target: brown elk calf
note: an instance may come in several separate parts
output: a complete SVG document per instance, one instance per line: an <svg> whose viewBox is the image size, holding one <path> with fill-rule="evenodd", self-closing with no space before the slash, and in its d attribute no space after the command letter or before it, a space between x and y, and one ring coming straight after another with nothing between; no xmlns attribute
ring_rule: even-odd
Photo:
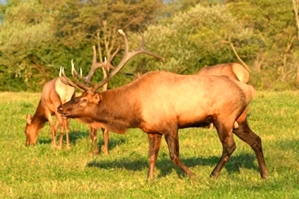
<svg viewBox="0 0 299 199"><path fill-rule="evenodd" d="M252 95L253 88L249 85L236 81L224 76L210 76L204 77L197 75L180 75L168 72L150 72L144 75L130 83L121 87L102 92L96 92L99 88L110 80L124 65L128 60L138 53L143 51L129 52L126 35L120 30L125 42L125 50L124 57L115 69L101 82L88 88L86 84L80 83L74 74L76 82L74 83L62 73L61 77L71 85L75 85L85 90L80 97L77 97L66 103L58 107L58 112L68 118L75 118L89 125L94 128L105 128L114 132L125 133L128 128L139 128L147 133L149 142L149 166L148 179L154 178L154 169L160 147L161 139L164 134L168 147L171 160L189 176L195 176L195 174L181 162L179 155L179 150L178 129L190 127L200 127L212 122L215 126L223 148L222 155L218 163L210 175L216 178L225 164L229 159L236 147L233 134L237 135L240 139L249 144L256 154L261 177L266 179L268 175L266 168L262 147L261 138L252 131L248 125L246 118L249 105ZM238 122L238 127L234 128L234 122Z"/></svg>
<svg viewBox="0 0 299 199"><path fill-rule="evenodd" d="M75 96L75 88L65 84L61 82L60 78L55 78L45 84L42 91L41 98L39 102L38 106L33 116L27 114L26 119L26 126L25 130L26 138L26 146L33 145L35 144L38 137L39 132L46 122L48 121L50 125L51 130L52 144L53 147L56 147L56 132L59 124L61 128L61 130L59 145L60 150L62 148L63 134L64 130L66 134L67 148L71 147L70 146L69 141L69 119L63 119L61 115L57 111L57 107L62 104L67 102ZM52 119L52 115L56 115L56 124L53 123Z"/></svg>

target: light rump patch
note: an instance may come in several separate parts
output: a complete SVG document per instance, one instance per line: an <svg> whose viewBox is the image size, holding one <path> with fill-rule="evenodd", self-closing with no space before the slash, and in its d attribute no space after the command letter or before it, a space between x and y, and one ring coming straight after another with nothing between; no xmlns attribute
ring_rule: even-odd
<svg viewBox="0 0 299 199"><path fill-rule="evenodd" d="M74 95L75 91L75 88L67 85L62 82L61 82L60 78L57 78L56 82L55 80L55 90L57 93L60 99L62 104L66 103L67 102L71 100Z"/></svg>

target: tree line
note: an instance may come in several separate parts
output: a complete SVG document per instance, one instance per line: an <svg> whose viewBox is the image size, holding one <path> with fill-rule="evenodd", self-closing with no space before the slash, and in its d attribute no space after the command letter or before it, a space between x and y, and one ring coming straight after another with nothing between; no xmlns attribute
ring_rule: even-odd
<svg viewBox="0 0 299 199"><path fill-rule="evenodd" d="M258 89L269 89L276 90L295 89L299 86L298 38L299 40L298 26L299 22L298 13L299 0L190 0L186 1L180 0L165 1L159 0L65 0L9 0L4 4L0 5L0 91L40 91L45 82L58 75L60 66L70 69L70 62L74 59L75 67L82 68L83 72L87 74L92 62L92 46L96 46L98 54L98 60L103 61L105 57L110 57L117 47L122 44L122 39L116 30L123 29L128 36L130 48L138 48L141 40L141 34L144 35L146 48L166 58L166 64L145 56L139 56L130 61L123 69L128 73L137 75L154 70L165 70L183 74L194 74L202 67L219 63L234 62L242 63L246 69L250 71L250 83ZM111 82L110 87L116 87L132 81L132 76L118 74ZM100 69L94 77L94 82L103 78ZM115 65L121 56L121 51L113 61Z"/></svg>

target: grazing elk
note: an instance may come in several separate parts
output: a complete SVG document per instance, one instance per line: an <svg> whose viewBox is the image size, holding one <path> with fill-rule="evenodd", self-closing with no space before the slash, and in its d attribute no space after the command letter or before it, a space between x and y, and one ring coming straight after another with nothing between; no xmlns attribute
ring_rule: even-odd
<svg viewBox="0 0 299 199"><path fill-rule="evenodd" d="M125 42L125 50L123 58L116 68L102 81L95 85L89 83L90 87L78 80L75 71L72 72L75 83L66 77L62 68L61 78L70 84L85 90L80 97L77 97L66 103L58 107L58 112L68 118L75 118L89 125L94 128L105 128L111 131L119 133L125 133L128 128L139 128L147 133L149 142L149 166L148 179L154 178L154 169L160 146L162 136L164 135L168 146L171 160L189 176L195 176L195 174L181 162L179 155L179 150L178 129L190 127L200 127L212 122L215 126L219 137L223 147L222 155L218 163L210 175L216 178L236 147L233 134L237 135L240 139L249 144L254 151L259 165L261 178L267 178L268 174L266 168L262 147L262 143L261 138L252 131L248 125L246 118L250 100L254 89L249 85L233 80L225 76L208 76L204 77L197 75L180 75L168 72L159 71L147 73L134 81L124 86L102 92L97 92L98 89L112 78L124 65L128 60L138 53L142 53L143 51L129 52L128 42L125 34L120 30ZM237 122L237 126L233 125Z"/></svg>
<svg viewBox="0 0 299 199"><path fill-rule="evenodd" d="M75 95L75 88L65 84L57 77L48 82L44 85L39 103L37 108L33 116L26 114L26 126L25 130L26 138L26 146L33 145L35 144L38 137L39 132L46 122L48 121L50 125L51 130L52 144L53 147L56 147L56 132L59 124L60 125L61 131L59 143L59 149L63 148L62 147L63 136L64 130L66 133L67 148L71 147L70 146L69 141L69 119L62 118L62 117L57 111L57 107L73 98ZM52 115L56 115L56 123L54 126L52 119Z"/></svg>
<svg viewBox="0 0 299 199"><path fill-rule="evenodd" d="M221 75L225 75L233 79L235 79L241 82L246 83L248 82L249 78L249 73L241 64L235 63L225 63L223 64L219 64L211 66L203 67L198 73L198 75L206 76L207 75L215 75L219 76Z"/></svg>

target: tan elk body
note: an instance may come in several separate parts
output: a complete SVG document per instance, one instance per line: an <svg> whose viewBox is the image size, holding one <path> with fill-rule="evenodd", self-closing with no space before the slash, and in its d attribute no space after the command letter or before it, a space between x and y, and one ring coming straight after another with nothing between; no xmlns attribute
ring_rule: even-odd
<svg viewBox="0 0 299 199"><path fill-rule="evenodd" d="M60 114L57 111L57 107L62 104L67 102L75 96L75 88L65 84L61 82L60 78L54 78L48 82L44 85L39 103L37 109L32 117L27 113L26 120L26 126L25 130L26 138L26 145L32 145L36 143L38 136L39 132L47 121L49 122L51 130L52 144L53 147L56 147L56 132L59 125L60 125L61 129L60 139L59 144L59 148L63 147L62 146L63 132L66 132L67 143L67 147L69 147L69 135L68 137L69 129L69 121L62 118ZM56 115L56 122L55 126L52 119L52 115Z"/></svg>
<svg viewBox="0 0 299 199"><path fill-rule="evenodd" d="M210 175L216 178L236 147L233 134L237 135L240 139L249 144L254 151L256 155L260 170L260 174L262 178L267 178L268 174L266 169L262 147L261 139L249 127L247 121L247 112L254 90L251 86L229 78L224 76L177 75L173 73L160 71L148 73L128 84L118 88L101 92L95 91L115 75L128 60L133 57L133 53L128 51L128 47L125 34L120 32L125 40L125 51L123 59L117 67L110 73L108 77L101 82L89 88L82 84L77 79L75 84L85 90L81 95L58 107L58 112L64 116L70 118L75 118L87 124L93 128L105 128L112 132L125 133L128 128L139 128L147 133L149 142L149 166L148 179L154 178L154 169L160 147L161 139L163 135L167 143L171 160L187 174L191 177L196 175L181 162L179 155L179 147L178 132L179 128L198 127L204 126L212 122L217 130L223 149L222 155L218 163ZM74 83L64 75L61 78L73 85ZM238 125L237 128L233 128L236 121Z"/></svg>

